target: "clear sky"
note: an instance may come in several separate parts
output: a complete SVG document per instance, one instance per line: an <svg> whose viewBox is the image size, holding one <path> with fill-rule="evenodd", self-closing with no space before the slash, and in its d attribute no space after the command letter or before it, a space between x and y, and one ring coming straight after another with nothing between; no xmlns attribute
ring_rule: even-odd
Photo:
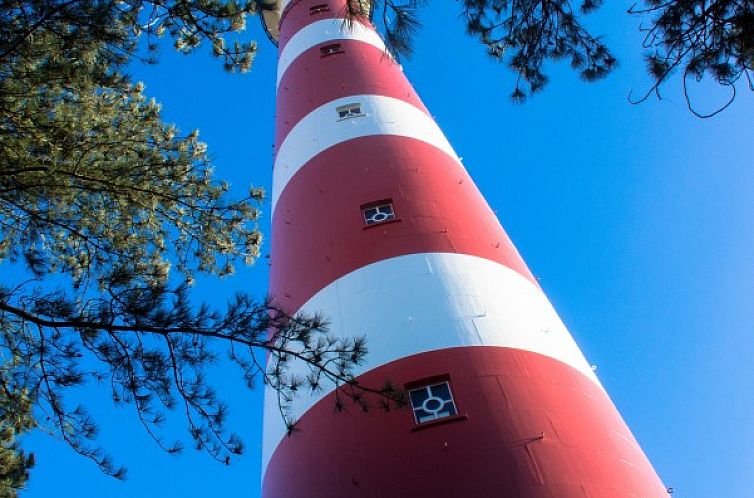
<svg viewBox="0 0 754 498"><path fill-rule="evenodd" d="M403 62L406 73L444 131L586 355L664 482L683 498L754 497L754 189L754 94L743 90L732 108L712 119L700 120L687 111L678 78L665 85L666 100L631 106L627 94L644 90L649 84L642 65L638 21L624 14L630 3L612 2L590 20L617 54L621 65L605 82L585 84L565 66L550 66L551 83L544 92L522 105L510 104L514 75L485 56L482 47L464 35L456 4L436 2L423 11L425 26L416 39L415 56ZM71 498L259 496L261 393L244 391L237 370L223 365L213 375L231 401L231 421L247 442L247 454L228 467L190 449L175 458L162 453L149 439L128 409L112 409L106 388L81 394L101 421L101 441L118 461L129 466L129 479L123 483L103 475L91 464L51 437L36 433L25 438L26 449L36 452L37 463L24 498ZM198 127L213 157L218 178L229 179L240 194L252 183L269 188L271 179L276 51L252 18L249 35L259 40L261 51L250 74L230 75L203 50L189 58L164 50L159 66L132 66L133 74L163 106L163 117L186 131ZM196 288L201 297L221 303L238 289L264 296L268 269L265 259L225 280L200 279ZM726 97L718 89L694 88L709 108ZM269 219L261 227L268 234Z"/></svg>

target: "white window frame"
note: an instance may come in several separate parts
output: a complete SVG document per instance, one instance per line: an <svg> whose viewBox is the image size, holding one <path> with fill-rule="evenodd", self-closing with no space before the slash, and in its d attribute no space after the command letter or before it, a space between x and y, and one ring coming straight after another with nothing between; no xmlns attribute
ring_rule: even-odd
<svg viewBox="0 0 754 498"><path fill-rule="evenodd" d="M378 203L366 205L362 207L362 213L364 221L367 226L371 226L387 222L396 219L395 210L392 201L386 200ZM381 213L380 208L384 208L389 206L389 211L388 215L385 219L379 220L374 220L370 221L370 218L367 217L367 211L370 210L377 209L377 214Z"/></svg>
<svg viewBox="0 0 754 498"><path fill-rule="evenodd" d="M429 383L422 386L409 389L408 392L409 399L416 424L420 425L442 419L457 416L458 410L454 399L452 390L450 386L450 381L445 381ZM411 393L424 390L429 396L423 402L421 406L414 406L414 402ZM446 385L449 396L448 400L435 396L432 391L432 387ZM434 410L428 409L427 404L432 400L441 402L440 406ZM420 417L419 411L429 414Z"/></svg>
<svg viewBox="0 0 754 498"><path fill-rule="evenodd" d="M343 105L336 107L336 112L338 116L337 121L342 121L354 118L362 117L366 116L362 109L362 104L357 102ZM345 111L346 115L340 115Z"/></svg>

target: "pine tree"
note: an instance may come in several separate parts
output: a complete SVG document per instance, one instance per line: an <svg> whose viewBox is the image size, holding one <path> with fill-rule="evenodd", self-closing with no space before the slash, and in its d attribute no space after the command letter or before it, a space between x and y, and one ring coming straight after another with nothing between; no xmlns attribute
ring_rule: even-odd
<svg viewBox="0 0 754 498"><path fill-rule="evenodd" d="M27 455L19 446L17 437L34 427L34 421L31 415L31 400L24 388L17 385L10 374L17 364L17 358L0 365L0 498L16 498L18 490L22 490L29 477L29 470L34 464L34 454Z"/></svg>
<svg viewBox="0 0 754 498"><path fill-rule="evenodd" d="M189 292L197 272L221 276L231 274L238 262L251 263L259 254L262 237L256 225L263 190L252 187L244 198L229 199L229 185L214 178L206 147L195 132L185 134L162 120L159 105L145 96L143 85L131 81L123 69L131 61L155 62L159 37L171 38L175 49L188 54L204 44L230 72L250 70L257 44L238 38L249 16L272 6L263 2L231 0L29 0L0 0L0 263L13 266L20 278L0 284L0 352L12 360L5 370L5 396L46 415L42 421L79 452L97 462L107 472L120 477L123 473L95 443L96 425L83 407L69 407L64 396L71 388L108 379L115 403L131 403L147 431L169 452L179 451L181 443L165 443L158 432L166 410L181 406L193 444L223 462L243 446L225 425L226 408L204 376L206 366L216 361L220 344L225 346L250 386L260 377L280 391L281 410L302 386L316 390L325 379L342 386L344 394L362 404L365 387L352 384L351 369L367 354L364 339L332 339L322 317L290 317L271 302L240 294L223 310L193 305ZM463 0L461 7L468 33L478 38L492 58L504 62L518 75L512 98L518 101L544 88L546 61L566 58L586 81L605 77L617 64L605 43L584 26L582 17L600 7L600 0L584 0L576 7L567 0ZM650 18L646 34L647 64L654 83L647 95L657 91L675 70L683 71L683 80L709 75L734 91L741 77L752 87L754 1L749 0L647 0L644 8L634 7L630 12ZM350 3L352 16L364 16L376 10L388 44L398 55L411 53L411 37L419 27L419 0ZM14 435L32 426L27 412L4 410L4 448L19 457L5 459L19 484L28 462L14 447ZM306 379L290 375L289 363L301 360L311 368ZM400 401L400 394L389 388L370 391ZM271 355L268 369L254 352L263 350Z"/></svg>
<svg viewBox="0 0 754 498"><path fill-rule="evenodd" d="M642 17L644 38L643 46L636 49L645 51L646 67L652 81L649 89L636 103L644 101L653 94L660 98L659 88L676 72L680 72L683 89L690 110L700 117L709 117L724 109L734 101L739 81L743 78L750 90L754 90L751 72L754 68L754 0L644 0L643 5L634 4L627 12ZM586 27L584 18L601 7L603 0L582 0L578 3L567 0L464 0L460 2L462 18L468 34L478 39L492 59L506 64L517 76L511 98L518 103L544 88L548 81L544 66L548 61L567 60L585 81L593 81L606 77L618 64L602 37ZM420 25L422 0L376 0L369 8L377 11L375 17L382 26L388 46L398 55L410 55L413 36ZM688 79L701 80L706 76L731 90L730 101L713 113L703 114L695 111L687 90ZM365 15L367 11L354 2L351 9L351 15Z"/></svg>
<svg viewBox="0 0 754 498"><path fill-rule="evenodd" d="M13 361L4 373L15 388L4 393L33 406L37 422L118 478L125 474L95 442L97 427L84 406L70 406L65 397L73 388L94 383L109 385L114 403L130 403L147 432L169 453L180 451L182 442L166 443L159 432L167 410L179 408L185 417L192 444L224 463L244 449L241 441L225 425L226 406L206 379L205 371L224 350L239 367L250 388L260 378L278 390L283 416L288 402L305 385L315 390L326 379L353 393L351 369L367 353L363 339L332 339L321 317L288 316L272 302L239 294L224 310L193 304L189 292L197 272L221 276L231 274L237 262L252 263L259 254L262 237L256 224L263 190L252 187L245 198L229 199L227 183L214 179L207 151L196 132L185 134L161 119L159 105L145 96L142 85L131 81L122 68L140 54L136 48L143 39L154 56L156 37L171 36L178 51L190 52L205 42L230 71L248 71L256 49L253 42L226 43L226 36L242 29L255 4L212 0L155 2L94 0L0 1L0 262L19 276L14 283L4 278L0 288L0 351ZM25 462L21 453L14 461L14 435L29 426L15 412L6 411L2 418L10 484L22 481ZM311 367L305 379L292 375L288 365L296 360Z"/></svg>
<svg viewBox="0 0 754 498"><path fill-rule="evenodd" d="M644 43L647 69L654 82L650 89L639 101L644 100L653 93L660 97L659 87L676 71L680 71L685 98L691 112L700 117L711 117L725 109L735 100L738 82L743 77L750 90L754 90L751 72L754 68L754 0L676 0L672 2L664 2L657 0L646 0L644 8L632 7L629 12L649 18L649 25L643 29L645 34ZM700 81L706 77L711 77L714 81L730 90L730 97L727 103L711 113L704 114L697 111L691 100L687 87L688 79Z"/></svg>

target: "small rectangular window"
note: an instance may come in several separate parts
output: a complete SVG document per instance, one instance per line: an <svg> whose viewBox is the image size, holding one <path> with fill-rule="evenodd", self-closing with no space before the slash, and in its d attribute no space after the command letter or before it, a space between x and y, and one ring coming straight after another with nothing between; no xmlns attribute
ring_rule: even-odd
<svg viewBox="0 0 754 498"><path fill-rule="evenodd" d="M331 44L320 47L320 51L321 57L329 56L341 53L344 53L344 51L341 44L337 43L335 44Z"/></svg>
<svg viewBox="0 0 754 498"><path fill-rule="evenodd" d="M314 15L329 12L330 10L329 6L326 4L321 4L310 7L310 15Z"/></svg>
<svg viewBox="0 0 754 498"><path fill-rule="evenodd" d="M416 423L421 424L443 418L457 415L457 412L448 381L444 381L409 390L409 396Z"/></svg>
<svg viewBox="0 0 754 498"><path fill-rule="evenodd" d="M395 215L392 203L388 202L368 206L362 208L365 222L367 225L371 225L384 222L395 219Z"/></svg>
<svg viewBox="0 0 754 498"><path fill-rule="evenodd" d="M360 103L353 103L337 107L336 110L339 120L366 116L362 111Z"/></svg>

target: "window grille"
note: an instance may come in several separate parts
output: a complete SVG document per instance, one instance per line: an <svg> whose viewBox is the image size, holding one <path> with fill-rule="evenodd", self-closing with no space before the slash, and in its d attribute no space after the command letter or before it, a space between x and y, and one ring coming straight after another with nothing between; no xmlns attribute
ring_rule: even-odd
<svg viewBox="0 0 754 498"><path fill-rule="evenodd" d="M435 420L456 415L457 412L448 381L429 385L414 389L409 391L409 397L417 425Z"/></svg>
<svg viewBox="0 0 754 498"><path fill-rule="evenodd" d="M363 212L365 223L369 225L385 222L396 218L392 204L388 202L383 204L370 206L363 208Z"/></svg>

